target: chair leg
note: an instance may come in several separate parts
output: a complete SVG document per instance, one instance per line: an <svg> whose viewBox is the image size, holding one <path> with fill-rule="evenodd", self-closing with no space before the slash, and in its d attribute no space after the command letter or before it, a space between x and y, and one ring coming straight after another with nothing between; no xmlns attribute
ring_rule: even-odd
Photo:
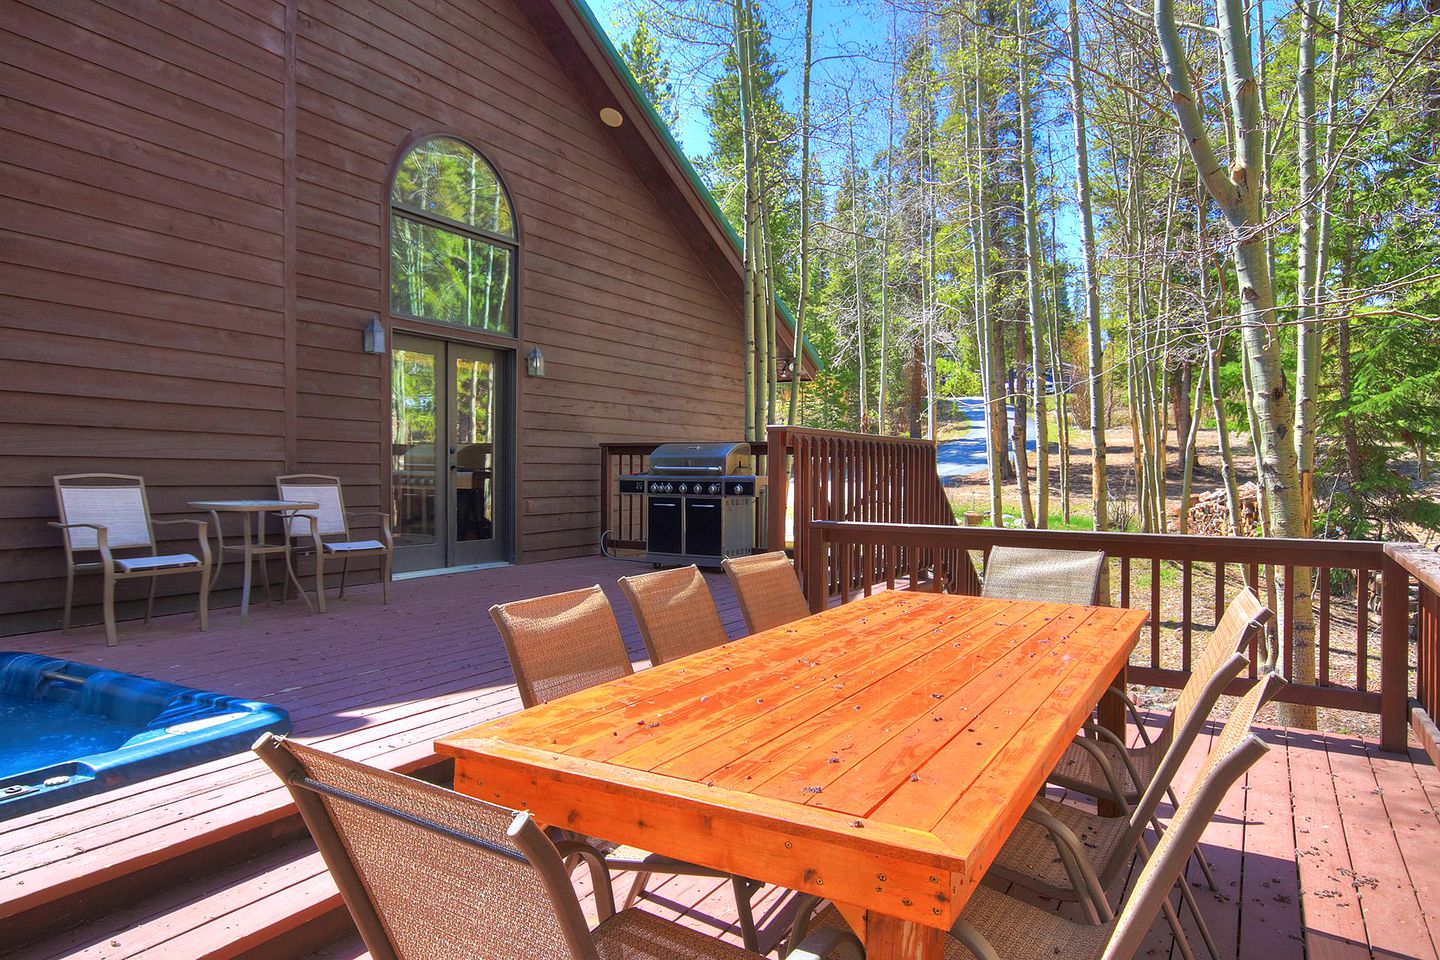
<svg viewBox="0 0 1440 960"><path fill-rule="evenodd" d="M317 607L319 612L323 613L327 611L325 596L326 591L323 552L323 548L317 548L315 552L315 588L317 596Z"/></svg>
<svg viewBox="0 0 1440 960"><path fill-rule="evenodd" d="M342 573L338 598L344 600L346 586L346 582L348 574L348 556L342 559Z"/></svg>
<svg viewBox="0 0 1440 960"><path fill-rule="evenodd" d="M633 882L622 909L628 909L633 906L644 892L647 883L651 875L650 871L636 871Z"/></svg>
<svg viewBox="0 0 1440 960"><path fill-rule="evenodd" d="M66 583L64 605L62 620L62 634L68 634L70 627L74 585L74 569L67 564Z"/></svg>
<svg viewBox="0 0 1440 960"><path fill-rule="evenodd" d="M751 896L761 886L758 882L732 876L731 881L736 902L737 916L745 948L753 953L760 953L753 915L751 901Z"/></svg>
<svg viewBox="0 0 1440 960"><path fill-rule="evenodd" d="M208 604L211 578L209 569L202 569L198 605L199 630L203 632L208 630Z"/></svg>
<svg viewBox="0 0 1440 960"><path fill-rule="evenodd" d="M144 622L148 627L152 620L155 597L159 578L155 576L151 576L145 618Z"/></svg>
<svg viewBox="0 0 1440 960"><path fill-rule="evenodd" d="M103 578L103 612L107 641L107 646L118 646L115 621L114 604L115 580L112 572L105 570Z"/></svg>
<svg viewBox="0 0 1440 960"><path fill-rule="evenodd" d="M390 595L392 575L392 554L388 552L384 554L382 568L382 592L383 602L388 605L390 601Z"/></svg>
<svg viewBox="0 0 1440 960"><path fill-rule="evenodd" d="M1167 896L1162 903L1162 911L1172 930L1176 946L1179 950L1183 960L1196 960L1193 950L1190 945L1187 937L1175 911Z"/></svg>

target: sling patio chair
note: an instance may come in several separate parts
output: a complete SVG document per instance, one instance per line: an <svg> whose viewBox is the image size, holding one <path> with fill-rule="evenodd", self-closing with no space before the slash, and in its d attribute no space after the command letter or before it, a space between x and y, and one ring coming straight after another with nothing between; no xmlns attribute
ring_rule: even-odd
<svg viewBox="0 0 1440 960"><path fill-rule="evenodd" d="M651 662L656 665L680 658L727 642L728 638L707 583L697 567L691 566L622 578L618 581L632 608Z"/></svg>
<svg viewBox="0 0 1440 960"><path fill-rule="evenodd" d="M277 496L285 500L317 503L318 509L293 511L282 516L285 534L292 542L292 551L313 553L315 560L315 579L318 610L325 613L325 565L327 557L341 560L340 599L344 599L349 562L353 559L379 556L382 560L382 594L384 603L389 604L393 557L393 542L389 514L381 511L349 512L345 509L340 479L333 476L296 474L276 477ZM380 518L382 539L356 539L351 534L349 521L363 517Z"/></svg>
<svg viewBox="0 0 1440 960"><path fill-rule="evenodd" d="M523 706L527 708L633 673L633 669L614 613L601 587L597 586L493 606L488 610L501 635L515 678ZM642 894L652 873L729 879L732 883L742 935L748 948L754 949L757 940L750 899L762 884L716 870L596 838L584 838L591 841L610 869L636 874L625 905L628 909Z"/></svg>
<svg viewBox="0 0 1440 960"><path fill-rule="evenodd" d="M1123 803L1126 809L1136 804L1169 755L1177 765L1199 733L1214 701L1206 702L1207 691L1218 675L1229 674L1237 656L1248 647L1249 640L1274 614L1246 587L1231 601L1201 653L1158 735L1151 739L1137 704L1123 691L1113 687L1108 692L1124 702L1142 743L1131 748L1112 732L1091 722L1084 729L1089 736L1076 738L1048 777L1050 783L1087 795ZM1201 853L1197 859L1211 890L1217 889L1211 867ZM1166 794L1173 805L1178 801L1167 779Z"/></svg>
<svg viewBox="0 0 1440 960"><path fill-rule="evenodd" d="M783 550L770 553L725 559L722 566L729 578L740 605L748 630L752 634L783 625L810 615L809 605L801 588L792 563Z"/></svg>
<svg viewBox="0 0 1440 960"><path fill-rule="evenodd" d="M1088 551L998 546L991 549L985 561L981 597L1090 605L1096 604L1100 579L1106 558L1103 551Z"/></svg>
<svg viewBox="0 0 1440 960"><path fill-rule="evenodd" d="M453 960L491 958L522 960L763 960L761 955L639 909L616 911L608 875L601 857L588 845L573 841L553 842L527 813L495 806L422 781L347 760L267 733L253 749L285 784L334 879L371 956L377 960ZM820 930L789 954L788 960L863 960L863 950L852 934ZM590 929L564 863L565 857L584 859L591 871L599 924Z"/></svg>
<svg viewBox="0 0 1440 960"><path fill-rule="evenodd" d="M1244 589L1230 602L1195 664L1159 734L1152 739L1137 705L1125 692L1112 687L1109 693L1122 699L1142 741L1139 747L1129 747L1109 731L1092 724L1086 730L1099 740L1099 751L1090 749L1078 741L1069 748L1049 778L1051 783L1092 796L1113 799L1123 798L1130 805L1136 804L1172 745L1178 741L1185 751L1209 712L1203 697L1214 676L1231 662L1233 656L1246 650L1250 639L1274 615L1248 587ZM1098 759L1103 755L1120 780L1118 789Z"/></svg>
<svg viewBox="0 0 1440 960"><path fill-rule="evenodd" d="M1076 806L1042 797L1035 801L1019 823L988 870L986 877L1019 885L1050 899L1081 902L1095 921L1107 919L1111 916L1105 891L1127 871L1136 856L1149 857L1146 829L1156 822L1156 812L1179 764L1168 757L1136 806L1122 816L1101 816ZM1262 677L1236 704L1219 735L1220 743L1233 743L1251 729L1260 708L1272 699L1285 681L1273 672ZM1197 906L1187 883L1182 880L1177 886L1212 957L1221 960L1215 941ZM1177 917L1166 903L1162 905L1185 960L1193 957ZM1207 699L1212 704L1230 678L1218 679ZM1183 753L1176 746L1170 754Z"/></svg>
<svg viewBox="0 0 1440 960"><path fill-rule="evenodd" d="M1137 954L1208 824L1231 787L1269 750L1260 739L1237 725L1232 739L1218 738L1204 772L1197 780L1137 878L1118 916L1096 923L1079 922L999 892L986 884L977 884L945 944L945 960L1129 960ZM815 918L815 926L849 930L837 909L830 905ZM812 925L801 922L792 929L800 936L807 936Z"/></svg>
<svg viewBox="0 0 1440 960"><path fill-rule="evenodd" d="M151 579L144 623L151 623L158 578L166 575L199 573L198 617L200 630L207 631L211 558L207 522L191 519L153 520L142 476L107 474L56 475L53 480L60 520L49 525L61 529L66 558L66 586L61 632L69 632L76 572L99 572L103 579L102 608L108 647L117 645L114 599L116 581L145 577ZM199 556L189 553L159 554L154 526L188 525L196 529ZM116 556L117 551L142 551L128 556Z"/></svg>

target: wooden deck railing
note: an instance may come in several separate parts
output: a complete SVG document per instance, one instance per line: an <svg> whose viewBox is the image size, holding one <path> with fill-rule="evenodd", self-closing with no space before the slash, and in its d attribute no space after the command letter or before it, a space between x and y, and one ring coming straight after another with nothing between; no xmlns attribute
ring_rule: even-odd
<svg viewBox="0 0 1440 960"><path fill-rule="evenodd" d="M810 529L815 522L834 521L955 526L955 515L937 474L936 447L933 441L771 425L768 431L768 467L770 495L768 543L791 543L796 569L803 577L809 562ZM942 578L958 592L978 590L979 582L968 556L958 552L909 551L902 545L884 558L862 552L829 569L831 593L838 591L842 582L857 588L888 575L940 568ZM787 514L787 500L793 487L793 505Z"/></svg>
<svg viewBox="0 0 1440 960"><path fill-rule="evenodd" d="M1410 621L1407 585L1418 564L1404 567L1383 542L1242 538L1002 529L998 528L817 521L810 526L805 582L812 609L821 609L836 594L842 602L901 576L915 589L975 593L979 583L952 575L955 554L983 553L998 545L1105 551L1111 562L1111 598L1121 606L1150 609L1149 627L1130 669L1131 682L1177 688L1187 680L1198 628L1208 632L1220 618L1231 578L1258 587L1263 566L1274 565L1281 582L1280 668L1290 676L1294 650L1291 585L1296 568L1309 567L1316 571L1317 685L1287 687L1281 698L1295 702L1380 715L1382 746L1389 751L1405 749L1410 687L1407 661ZM1437 629L1440 619L1434 568L1422 580L1422 611L1415 622L1428 647L1422 654L1417 723L1434 716L1440 694ZM1334 615L1333 571L1348 571L1356 588L1354 626ZM1356 659L1353 679L1332 674L1332 652L1347 650L1352 642ZM1372 623L1369 587L1372 572L1381 572L1382 600L1379 623ZM1179 575L1179 608L1162 604L1162 577ZM1214 571L1213 597L1196 598L1195 576L1203 567ZM857 568L882 570L882 576L858 581L848 573ZM1162 629L1179 633L1179 648L1162 643ZM1252 647L1250 675L1253 679L1262 653ZM1379 678L1373 676L1368 664L1375 652L1379 653ZM940 558L939 576L922 560ZM1248 679L1237 683L1235 693L1248 684ZM1212 606L1213 618L1200 608Z"/></svg>
<svg viewBox="0 0 1440 960"><path fill-rule="evenodd" d="M1412 638L1416 645L1415 698L1408 706L1411 725L1417 738L1436 765L1440 767L1440 732L1434 719L1440 714L1440 553L1409 544L1387 544L1385 551L1387 562L1382 592L1382 618L1398 617L1409 621L1407 644ZM1416 593L1412 609L1410 595L1412 580Z"/></svg>

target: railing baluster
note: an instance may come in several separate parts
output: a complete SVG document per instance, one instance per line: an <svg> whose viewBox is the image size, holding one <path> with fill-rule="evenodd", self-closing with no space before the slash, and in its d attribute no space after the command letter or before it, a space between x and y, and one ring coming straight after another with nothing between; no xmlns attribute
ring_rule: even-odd
<svg viewBox="0 0 1440 960"><path fill-rule="evenodd" d="M1226 602L1226 564L1222 562L1216 562L1215 567L1214 598L1214 617L1217 625L1223 614Z"/></svg>
<svg viewBox="0 0 1440 960"><path fill-rule="evenodd" d="M873 578L871 574L871 566L872 562L871 549L868 544L860 544L863 597L871 597L873 590Z"/></svg>
<svg viewBox="0 0 1440 960"><path fill-rule="evenodd" d="M1186 559L1182 564L1182 669L1188 673L1191 668L1192 640L1192 562Z"/></svg>
<svg viewBox="0 0 1440 960"><path fill-rule="evenodd" d="M1357 609L1355 651L1356 663L1355 669L1356 681L1356 689L1363 691L1368 690L1368 650L1370 585L1369 580L1370 569L1358 569L1356 573L1357 578L1356 605Z"/></svg>
<svg viewBox="0 0 1440 960"><path fill-rule="evenodd" d="M1120 579L1121 583L1120 598L1120 608L1130 608L1130 557L1121 557L1120 564Z"/></svg>
<svg viewBox="0 0 1440 960"><path fill-rule="evenodd" d="M1160 586L1161 561L1157 559L1151 560L1150 606L1151 650L1151 667L1161 667L1160 646L1160 625L1161 607Z"/></svg>
<svg viewBox="0 0 1440 960"><path fill-rule="evenodd" d="M1284 611L1281 636L1281 649L1284 675L1288 678L1293 677L1294 631L1294 596L1293 585L1294 567L1285 564L1282 568L1281 587L1283 591L1282 607Z"/></svg>
<svg viewBox="0 0 1440 960"><path fill-rule="evenodd" d="M1323 686L1329 685L1330 669L1331 605L1331 569L1327 567L1317 568L1317 575L1320 579L1319 585L1319 609L1317 629L1318 647L1318 683Z"/></svg>

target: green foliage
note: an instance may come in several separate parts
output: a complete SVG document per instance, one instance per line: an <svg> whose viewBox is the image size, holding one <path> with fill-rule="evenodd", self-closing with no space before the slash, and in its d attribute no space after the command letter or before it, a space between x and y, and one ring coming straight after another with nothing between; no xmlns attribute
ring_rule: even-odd
<svg viewBox="0 0 1440 960"><path fill-rule="evenodd" d="M670 78L670 67L662 52L657 36L648 28L645 17L641 15L630 38L619 45L619 52L629 68L638 85L658 114L668 125L674 126L679 121L679 112L674 87Z"/></svg>

